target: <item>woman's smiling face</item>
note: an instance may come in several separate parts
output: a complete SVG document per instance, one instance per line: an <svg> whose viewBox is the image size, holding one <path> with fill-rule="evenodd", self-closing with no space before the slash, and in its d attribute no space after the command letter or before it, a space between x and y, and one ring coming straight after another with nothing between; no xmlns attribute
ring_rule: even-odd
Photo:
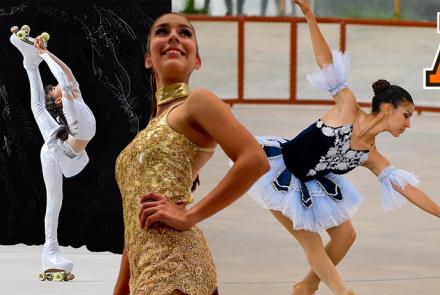
<svg viewBox="0 0 440 295"><path fill-rule="evenodd" d="M176 82L187 82L192 71L200 68L201 62L199 57L194 29L185 17L175 14L165 14L158 19L154 24L150 32L149 39L149 47L146 54L145 65L148 68L152 68L163 85Z"/></svg>

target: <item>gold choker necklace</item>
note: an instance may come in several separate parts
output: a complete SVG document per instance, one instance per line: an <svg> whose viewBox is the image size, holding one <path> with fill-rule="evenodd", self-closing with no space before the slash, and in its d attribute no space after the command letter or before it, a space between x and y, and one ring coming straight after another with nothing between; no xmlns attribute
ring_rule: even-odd
<svg viewBox="0 0 440 295"><path fill-rule="evenodd" d="M170 85L164 86L158 89L156 92L155 97L156 95L157 106L159 106L180 98L184 97L189 96L191 92L187 83L176 83Z"/></svg>

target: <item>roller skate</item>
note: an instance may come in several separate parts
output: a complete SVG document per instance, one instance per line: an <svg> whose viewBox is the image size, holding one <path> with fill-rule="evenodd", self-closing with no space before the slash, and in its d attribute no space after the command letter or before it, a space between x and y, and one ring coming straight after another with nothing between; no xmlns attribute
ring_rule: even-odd
<svg viewBox="0 0 440 295"><path fill-rule="evenodd" d="M23 66L28 69L34 66L38 66L42 59L37 53L37 49L33 46L36 39L29 37L30 27L26 25L23 25L20 31L17 26L12 27L11 30L12 34L10 38L10 42L18 49L23 56ZM47 42L50 38L48 33L42 33L41 35L43 39Z"/></svg>
<svg viewBox="0 0 440 295"><path fill-rule="evenodd" d="M30 31L30 27L27 25L23 25L19 30L18 26L14 26L10 29L12 33L16 35L18 39L28 44L33 46L34 44L35 39L29 36ZM41 36L43 40L47 43L50 38L50 36L47 32L43 32L40 36Z"/></svg>
<svg viewBox="0 0 440 295"><path fill-rule="evenodd" d="M70 273L66 273L65 271L58 269L49 269L39 274L39 280L42 281L46 281L44 280L51 281L59 281L57 282L65 281L69 281L74 279L75 277L74 275Z"/></svg>
<svg viewBox="0 0 440 295"><path fill-rule="evenodd" d="M48 280L49 281L66 281L73 280L75 276L71 272L73 268L73 263L69 260L65 259L59 252L59 247L57 242L45 243L43 250L42 259L43 272L39 274L39 279L42 281Z"/></svg>

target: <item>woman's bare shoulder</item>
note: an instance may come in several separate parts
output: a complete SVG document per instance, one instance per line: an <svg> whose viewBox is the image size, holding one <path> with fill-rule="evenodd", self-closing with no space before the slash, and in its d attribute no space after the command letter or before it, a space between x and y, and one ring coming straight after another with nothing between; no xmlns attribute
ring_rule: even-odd
<svg viewBox="0 0 440 295"><path fill-rule="evenodd" d="M191 101L203 99L220 99L214 93L209 90L205 88L196 88L192 90L187 100L191 100Z"/></svg>
<svg viewBox="0 0 440 295"><path fill-rule="evenodd" d="M204 110L205 112L211 110L218 108L224 109L226 105L219 97L209 90L205 88L195 88L191 93L186 100L185 104L188 111L197 111Z"/></svg>

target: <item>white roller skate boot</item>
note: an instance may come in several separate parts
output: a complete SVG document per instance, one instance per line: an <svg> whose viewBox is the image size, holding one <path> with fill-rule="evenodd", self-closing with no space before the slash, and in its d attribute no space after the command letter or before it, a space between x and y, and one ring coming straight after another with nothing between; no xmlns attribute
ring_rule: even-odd
<svg viewBox="0 0 440 295"><path fill-rule="evenodd" d="M71 272L73 268L73 264L70 260L66 259L60 254L58 242L57 241L45 242L42 255L42 265L43 273L39 274L39 279L43 281L46 280L53 281L66 281L71 280L75 277Z"/></svg>
<svg viewBox="0 0 440 295"><path fill-rule="evenodd" d="M21 30L17 32L13 31L14 27L10 29L13 33L10 38L10 42L18 49L23 56L23 65L25 69L29 69L35 66L37 66L41 63L42 59L39 55L36 48L33 46L34 38L28 37L29 31L27 30ZM22 37L21 34L28 34L24 37Z"/></svg>

